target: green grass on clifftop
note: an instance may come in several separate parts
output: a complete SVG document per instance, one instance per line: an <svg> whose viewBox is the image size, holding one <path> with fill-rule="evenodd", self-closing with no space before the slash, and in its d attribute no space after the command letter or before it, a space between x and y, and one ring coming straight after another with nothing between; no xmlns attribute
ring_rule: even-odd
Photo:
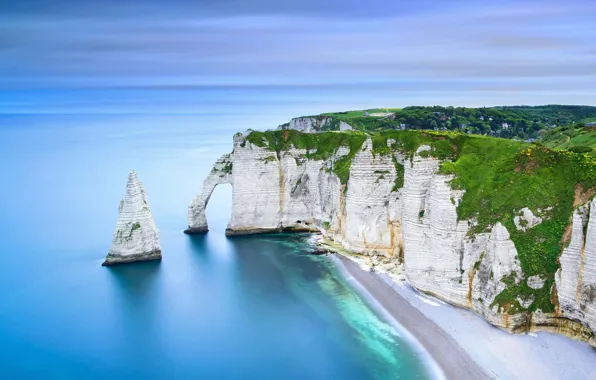
<svg viewBox="0 0 596 380"><path fill-rule="evenodd" d="M596 127L587 127L583 124L575 124L575 125L563 127L558 127L544 134L542 140L545 145L554 149L563 150L569 150L577 152L588 153L592 155L596 155Z"/></svg>
<svg viewBox="0 0 596 380"><path fill-rule="evenodd" d="M385 130L415 130L456 131L482 135L489 135L506 138L516 138L521 140L534 139L541 139L545 133L550 133L554 127L568 127L578 123L585 123L591 121L596 121L596 107L572 105L546 105L542 106L513 106L470 108L464 107L420 106L411 106L403 108L386 108L326 113L312 117L319 118L323 117L332 118L332 122L326 125L325 130L338 130L339 121L345 121L357 130L368 132L379 132Z"/></svg>
<svg viewBox="0 0 596 380"><path fill-rule="evenodd" d="M307 150L306 158L316 160L326 160L336 153L340 147L348 147L349 153L341 157L335 161L331 170L337 175L343 185L347 184L349 177L349 173L352 161L366 139L366 135L358 131L342 132L303 133L293 130L277 130L262 132L254 131L249 134L246 139L253 144L262 147L266 147L276 152L278 157L282 151L294 148Z"/></svg>

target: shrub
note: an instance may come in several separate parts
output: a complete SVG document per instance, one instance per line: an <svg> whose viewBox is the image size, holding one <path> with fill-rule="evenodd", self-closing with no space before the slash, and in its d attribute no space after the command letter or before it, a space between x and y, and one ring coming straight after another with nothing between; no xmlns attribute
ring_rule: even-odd
<svg viewBox="0 0 596 380"><path fill-rule="evenodd" d="M574 153L588 153L592 151L593 150L591 147L587 146L583 146L579 145L581 146L574 146L568 149L570 151Z"/></svg>

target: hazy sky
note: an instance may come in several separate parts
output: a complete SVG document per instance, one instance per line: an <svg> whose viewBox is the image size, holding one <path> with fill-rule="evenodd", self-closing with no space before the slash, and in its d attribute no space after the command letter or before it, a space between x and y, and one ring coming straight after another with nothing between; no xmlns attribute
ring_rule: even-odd
<svg viewBox="0 0 596 380"><path fill-rule="evenodd" d="M540 1L348 0L334 1L214 0L205 1L111 0L16 1L0 0L0 90L9 91L44 89L89 89L122 88L149 89L212 86L299 86L303 88L343 88L360 91L364 99L378 91L392 91L390 99L396 106L418 103L469 104L489 104L576 103L596 105L596 0Z"/></svg>

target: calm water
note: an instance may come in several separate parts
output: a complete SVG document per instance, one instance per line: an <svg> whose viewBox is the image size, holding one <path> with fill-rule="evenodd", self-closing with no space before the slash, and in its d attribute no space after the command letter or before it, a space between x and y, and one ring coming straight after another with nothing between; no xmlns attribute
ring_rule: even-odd
<svg viewBox="0 0 596 380"><path fill-rule="evenodd" d="M181 233L186 224L186 208L217 156L230 150L232 133L251 127L269 128L285 121L287 109L274 111L264 116L218 109L226 114L165 115L89 112L74 114L18 114L7 109L7 99L2 99L4 108L0 114L0 240L0 378L89 379L239 379L244 378L277 379L361 379L428 378L422 363L410 346L395 333L341 277L327 259L304 255L306 235L273 235L227 238L223 235L230 213L231 188L217 188L208 210L211 232L205 236L190 237ZM163 262L108 268L99 266L110 242L117 215L117 207L130 169L135 169L146 186L153 212L162 234ZM54 95L51 101L14 97L14 104L56 109L54 102L75 103L72 97ZM96 99L80 95L77 102L91 105Z"/></svg>

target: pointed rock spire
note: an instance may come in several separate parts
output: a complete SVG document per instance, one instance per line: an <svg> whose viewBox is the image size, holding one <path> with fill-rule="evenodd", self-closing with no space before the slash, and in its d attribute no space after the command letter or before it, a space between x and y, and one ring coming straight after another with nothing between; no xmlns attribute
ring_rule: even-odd
<svg viewBox="0 0 596 380"><path fill-rule="evenodd" d="M111 246L107 256L103 264L105 266L123 263L161 259L161 249L159 241L159 231L156 226L147 200L145 190L141 182L139 181L135 172L131 171L129 175L125 196L120 202L118 219Z"/></svg>

